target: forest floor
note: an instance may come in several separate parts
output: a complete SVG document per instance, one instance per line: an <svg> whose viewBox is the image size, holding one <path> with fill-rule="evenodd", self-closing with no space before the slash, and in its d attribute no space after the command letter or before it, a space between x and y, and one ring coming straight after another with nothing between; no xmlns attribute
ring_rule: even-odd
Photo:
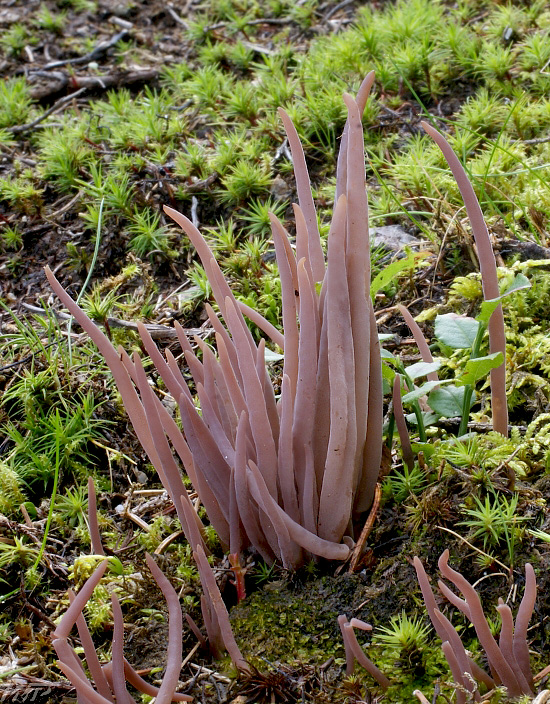
<svg viewBox="0 0 550 704"><path fill-rule="evenodd" d="M112 616L107 595L115 589L124 606L127 660L153 681L162 677L166 640L166 609L144 563L145 550L153 553L179 592L183 608L201 625L198 576L171 504L132 429L105 363L85 334L63 314L43 275L46 264L117 345L140 351L137 321L145 321L158 345L180 355L173 322L208 341L213 334L204 309L211 289L185 235L161 212L166 203L186 213L205 235L237 297L280 326L280 290L267 213L275 211L293 236L292 204L297 188L277 106L288 110L303 141L324 241L332 214L337 150L346 115L342 92L355 93L368 70L376 69L376 81L364 115L373 269L380 277L374 304L380 333L393 335L383 345L406 368L421 358L396 305L406 305L421 323L445 378L460 377L469 356L434 339L434 317L448 311L476 316L482 296L476 254L460 195L438 150L419 125L426 118L446 134L469 172L489 227L503 288L521 273L532 286L505 298L510 439L492 434L488 384L480 378L467 437L457 441L458 419L437 417L425 442L412 445L418 460L410 473L404 468L397 436L381 470L381 501L361 564L352 570L334 564L312 563L295 575L247 555L247 599L237 606L231 569L214 534L209 533L218 579L241 651L257 670L252 677L237 676L228 661L215 662L186 630L181 689L200 702L410 702L416 688L435 700L453 695L448 668L427 619L411 558L420 556L435 584L438 556L448 547L452 565L477 585L495 632L497 597L507 599L515 612L523 591L525 562L535 565L540 592L529 633L537 689L545 689L550 655L550 335L550 189L546 176L550 163L550 11L544 1L503 5L487 0L332 3L315 0L29 0L5 0L0 7L0 423L0 692L2 701L71 702L77 695L57 667L50 633L68 604L67 588L80 586L94 565L87 524L87 477L95 479L102 536L113 566L85 612L99 652L108 657ZM364 672L346 678L344 650L336 617L343 613L374 625L368 654L393 682L384 695ZM471 652L484 659L474 633L448 608ZM276 381L282 370L276 363L269 366Z"/></svg>

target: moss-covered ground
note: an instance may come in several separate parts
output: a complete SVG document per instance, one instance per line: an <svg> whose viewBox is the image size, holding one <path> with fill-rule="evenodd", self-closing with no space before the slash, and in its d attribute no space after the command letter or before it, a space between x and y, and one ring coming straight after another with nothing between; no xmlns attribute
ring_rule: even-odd
<svg viewBox="0 0 550 704"><path fill-rule="evenodd" d="M380 507L362 564L353 575L331 564L314 564L295 576L248 556L247 600L231 609L237 641L258 672L247 681L196 647L191 631L184 632L186 689L200 702L411 701L415 687L441 701L452 694L448 669L426 616L410 559L418 554L435 580L439 554L448 546L452 564L477 585L496 631L498 595L519 603L525 561L535 564L540 594L529 634L535 673L549 664L550 422L550 184L550 10L546 1L432 0L333 3L316 0L114 0L37 0L0 6L0 633L0 687L2 701L75 701L74 692L57 668L50 638L54 623L68 603L66 588L80 585L93 566L86 520L88 475L95 479L103 538L115 559L104 584L86 609L99 651L104 650L112 624L107 595L115 588L124 604L127 658L154 680L162 675L166 635L165 608L144 564L144 550L153 551L180 594L183 608L200 623L198 576L171 506L132 431L106 367L91 342L60 313L43 276L47 263L95 321L128 350L139 348L136 321L150 322L159 343L180 354L172 333L174 319L208 340L210 331L203 307L211 295L204 273L185 237L161 212L164 203L186 212L205 234L237 296L280 325L280 291L267 214L273 210L291 231L296 187L277 106L292 116L305 147L324 238L332 213L337 150L346 115L342 91L355 92L367 71L376 70L375 86L364 115L371 228L394 225L413 238L412 254L401 267L393 250L373 248L374 274L394 266L375 293L379 332L394 335L384 345L406 368L420 357L395 304L406 304L417 317L441 362L440 377L456 378L466 370L467 355L435 341L433 321L437 313L478 313L481 296L476 254L458 190L436 145L424 133L419 122L426 118L445 133L470 175L489 226L503 290L520 273L532 284L505 299L511 439L491 434L487 379L478 380L469 439L454 441L458 424L443 420L427 428L427 441L412 446L419 460L410 473L402 465L399 442L389 436ZM394 683L385 697L364 672L345 678L344 652L336 619L342 612L373 624L368 653ZM210 535L224 597L231 606L236 599L216 536ZM467 646L481 658L475 635L452 609L447 610Z"/></svg>

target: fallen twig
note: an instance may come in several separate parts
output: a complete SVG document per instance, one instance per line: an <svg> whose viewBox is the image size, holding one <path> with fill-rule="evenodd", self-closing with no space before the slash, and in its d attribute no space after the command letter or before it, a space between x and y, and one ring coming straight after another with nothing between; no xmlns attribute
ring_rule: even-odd
<svg viewBox="0 0 550 704"><path fill-rule="evenodd" d="M75 89L84 88L95 89L99 88L103 90L115 86L128 85L133 83L146 82L156 79L160 70L156 68L149 68L144 70L126 71L100 76L76 76L60 71L52 72L40 70L30 72L31 76L45 77L54 81L45 86L38 87L31 91L31 97L35 100L40 100L61 91L69 86Z"/></svg>
<svg viewBox="0 0 550 704"><path fill-rule="evenodd" d="M247 26L251 26L265 24L279 25L292 24L297 22L292 18L260 18L256 19L252 19L247 22ZM221 21L208 26L204 30L205 33L219 29L225 28L231 22Z"/></svg>
<svg viewBox="0 0 550 704"><path fill-rule="evenodd" d="M344 0L335 6L330 9L323 17L323 21L327 21L335 14L342 9L354 3L356 0Z"/></svg>
<svg viewBox="0 0 550 704"><path fill-rule="evenodd" d="M44 66L43 69L51 69L67 65L75 65L88 63L97 58L110 48L123 39L128 35L128 29L123 29L108 40L101 42L89 53L83 56L74 58L55 61L49 63Z"/></svg>
<svg viewBox="0 0 550 704"><path fill-rule="evenodd" d="M174 21L185 29L187 30L188 29L188 25L175 11L172 7L173 6L168 5L166 8L167 12Z"/></svg>
<svg viewBox="0 0 550 704"><path fill-rule="evenodd" d="M153 339L161 340L162 339L175 339L177 336L175 329L167 326L155 324L145 324L145 327ZM41 316L45 316L53 314L58 320L68 320L72 317L68 314L60 311L47 310L24 302L20 305L28 311ZM110 317L106 319L109 327L118 327L138 331L138 324L134 322L126 321ZM191 337L195 335L204 335L204 328L185 328L186 333ZM21 364L22 362L16 363Z"/></svg>
<svg viewBox="0 0 550 704"><path fill-rule="evenodd" d="M51 107L31 122L23 125L18 125L7 128L7 131L16 134L31 130L37 125L61 107L75 98L79 96L88 90L88 86L83 86L74 93L64 96L56 101Z"/></svg>

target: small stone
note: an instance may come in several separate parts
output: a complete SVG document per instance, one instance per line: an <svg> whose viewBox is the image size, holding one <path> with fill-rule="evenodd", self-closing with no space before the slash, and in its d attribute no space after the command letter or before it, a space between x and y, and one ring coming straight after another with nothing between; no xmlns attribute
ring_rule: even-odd
<svg viewBox="0 0 550 704"><path fill-rule="evenodd" d="M377 247L381 246L396 252L403 249L406 246L417 246L421 244L421 240L411 235L399 225L390 225L371 228L370 233L371 242L373 247Z"/></svg>
<svg viewBox="0 0 550 704"><path fill-rule="evenodd" d="M284 201L290 199L292 195L292 190L283 178L279 176L276 176L273 181L270 188L270 192L276 200Z"/></svg>
<svg viewBox="0 0 550 704"><path fill-rule="evenodd" d="M5 24L7 25L18 22L21 18L20 14L16 12L12 11L8 9L2 9L0 12L0 24Z"/></svg>

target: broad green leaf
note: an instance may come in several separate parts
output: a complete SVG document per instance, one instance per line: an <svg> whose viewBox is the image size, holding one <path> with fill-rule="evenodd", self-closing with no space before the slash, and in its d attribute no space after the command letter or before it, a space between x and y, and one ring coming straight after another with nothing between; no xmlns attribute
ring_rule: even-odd
<svg viewBox="0 0 550 704"><path fill-rule="evenodd" d="M119 558L112 556L108 558L109 567L112 573L120 576L124 575L124 568L122 563Z"/></svg>
<svg viewBox="0 0 550 704"><path fill-rule="evenodd" d="M529 288L532 286L529 280L524 274L518 273L513 280L506 290L501 294L500 299L509 295L519 290Z"/></svg>
<svg viewBox="0 0 550 704"><path fill-rule="evenodd" d="M382 342L395 338L395 334L391 333L378 333L378 339L381 343Z"/></svg>
<svg viewBox="0 0 550 704"><path fill-rule="evenodd" d="M451 383L452 380L446 380L442 381L429 381L407 393L402 398L402 403L409 403L416 400L422 396L427 395L431 391L437 386L443 383Z"/></svg>
<svg viewBox="0 0 550 704"><path fill-rule="evenodd" d="M387 360L393 361L397 361L394 355L390 352L384 348L380 349L381 358Z"/></svg>
<svg viewBox="0 0 550 704"><path fill-rule="evenodd" d="M36 520L38 516L38 514L36 506L30 501L24 501L23 504L27 510L27 511L29 515L32 520Z"/></svg>
<svg viewBox="0 0 550 704"><path fill-rule="evenodd" d="M436 449L433 443L425 442L427 443L417 442L411 442L411 446L414 454L417 455L421 452L423 453L426 459L430 459ZM425 421L425 426L429 425ZM437 419L440 416L436 416Z"/></svg>
<svg viewBox="0 0 550 704"><path fill-rule="evenodd" d="M464 400L465 386L449 386L436 389L429 394L428 399L428 404L432 410L444 417L451 417L462 416L462 412ZM472 394L472 403L474 398L474 394Z"/></svg>
<svg viewBox="0 0 550 704"><path fill-rule="evenodd" d="M476 320L482 323L487 324L492 314L497 307L500 303L500 298L485 301L481 304L480 313L476 316Z"/></svg>
<svg viewBox="0 0 550 704"><path fill-rule="evenodd" d="M435 361L430 363L424 362L420 362L413 364L406 368L406 374L413 380L419 377L425 376L430 373L437 371L441 365L441 361Z"/></svg>
<svg viewBox="0 0 550 704"><path fill-rule="evenodd" d="M515 277L504 293L497 298L484 301L481 306L480 313L476 316L476 320L487 324L494 310L496 309L503 298L519 290L532 287L528 278L519 272Z"/></svg>
<svg viewBox="0 0 550 704"><path fill-rule="evenodd" d="M425 412L421 412L421 416L423 421L424 427L427 427L433 424L439 419L439 415L431 411L427 411ZM415 413L410 413L405 416L408 424L417 425L417 417Z"/></svg>
<svg viewBox="0 0 550 704"><path fill-rule="evenodd" d="M408 255L404 258L393 261L380 272L377 275L371 282L370 292L373 302L377 292L384 288L388 284L397 276L402 272L408 269L414 269L417 261L427 256L427 253L417 253L409 251Z"/></svg>
<svg viewBox="0 0 550 704"><path fill-rule="evenodd" d="M383 378L389 380L387 381L393 382L394 377L396 372L387 364L386 363L382 363L382 374Z"/></svg>
<svg viewBox="0 0 550 704"><path fill-rule="evenodd" d="M480 323L471 317L463 316L452 313L441 315L437 315L435 322L435 335L438 340L452 349L470 349L474 342Z"/></svg>
<svg viewBox="0 0 550 704"><path fill-rule="evenodd" d="M466 364L466 369L461 378L461 383L472 385L480 379L486 377L490 370L500 366L504 360L502 352L497 352L486 356L468 360Z"/></svg>

